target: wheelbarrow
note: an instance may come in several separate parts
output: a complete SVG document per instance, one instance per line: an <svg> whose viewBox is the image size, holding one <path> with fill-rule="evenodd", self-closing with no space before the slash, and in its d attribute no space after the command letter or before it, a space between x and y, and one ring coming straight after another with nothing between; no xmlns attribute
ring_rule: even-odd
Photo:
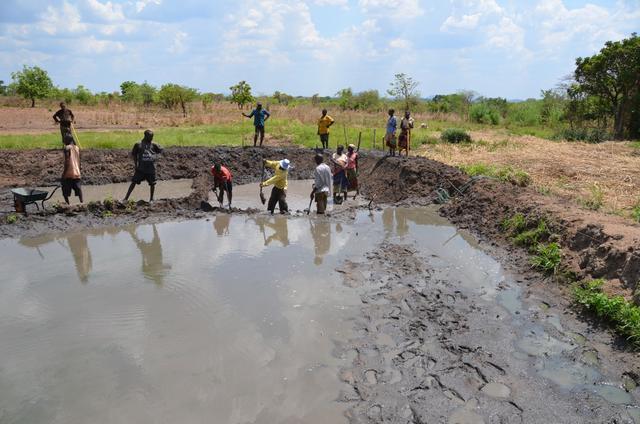
<svg viewBox="0 0 640 424"><path fill-rule="evenodd" d="M30 188L19 188L11 189L14 199L14 206L17 213L26 213L26 206L29 204L35 204L39 211L40 207L37 202L39 202L43 210L45 209L44 202L49 200L60 186L56 186L51 193L47 192L47 191Z"/></svg>

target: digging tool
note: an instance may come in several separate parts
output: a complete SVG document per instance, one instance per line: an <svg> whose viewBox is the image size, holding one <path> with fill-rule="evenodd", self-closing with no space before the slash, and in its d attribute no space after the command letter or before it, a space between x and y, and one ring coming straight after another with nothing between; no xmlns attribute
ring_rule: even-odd
<svg viewBox="0 0 640 424"><path fill-rule="evenodd" d="M262 161L262 166L261 181L259 195L261 203L264 205L266 201L266 199L263 193L262 181L263 182L264 181L265 165L264 158Z"/></svg>
<svg viewBox="0 0 640 424"><path fill-rule="evenodd" d="M75 140L75 141L79 148L81 148L80 142L78 137L74 126L72 122L71 125L71 127L73 136Z"/></svg>
<svg viewBox="0 0 640 424"><path fill-rule="evenodd" d="M358 139L357 150L355 151L359 152L360 147L361 143L361 140L362 132L359 132Z"/></svg>
<svg viewBox="0 0 640 424"><path fill-rule="evenodd" d="M344 136L345 148L348 143L346 128L346 127L343 123L343 128Z"/></svg>
<svg viewBox="0 0 640 424"><path fill-rule="evenodd" d="M310 209L313 201L313 197L311 197L310 200L309 204L307 209L305 209L307 215L311 214L310 213Z"/></svg>

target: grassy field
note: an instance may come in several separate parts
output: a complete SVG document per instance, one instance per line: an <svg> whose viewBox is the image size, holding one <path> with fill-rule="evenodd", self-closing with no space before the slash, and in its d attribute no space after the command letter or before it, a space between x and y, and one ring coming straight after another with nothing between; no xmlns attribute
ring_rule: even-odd
<svg viewBox="0 0 640 424"><path fill-rule="evenodd" d="M226 145L230 146L253 145L253 126L249 119L241 122L212 125L154 128L155 141L163 146L213 146ZM268 120L266 127L266 145L297 144L314 148L319 142L316 124L304 123L295 119L272 118ZM142 137L143 129L138 130L123 130L77 131L82 148L129 148ZM35 134L20 134L0 135L0 149L59 148L61 143L59 131L54 131L49 133ZM356 124L346 125L336 124L331 129L330 143L332 147L338 144L350 143L357 144L361 133L361 149L371 149L374 143L373 136L374 129ZM460 125L442 121L431 121L427 130L418 129L414 130L413 145L418 146L434 137L434 133L448 127ZM384 119L376 130L375 148L380 149L384 130ZM478 125L462 125L462 127L470 129L483 127Z"/></svg>

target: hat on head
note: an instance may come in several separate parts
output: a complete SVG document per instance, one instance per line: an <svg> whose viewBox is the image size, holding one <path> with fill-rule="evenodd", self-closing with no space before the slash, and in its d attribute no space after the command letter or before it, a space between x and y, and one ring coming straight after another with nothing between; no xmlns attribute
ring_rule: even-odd
<svg viewBox="0 0 640 424"><path fill-rule="evenodd" d="M357 147L353 144L349 144L348 147L349 148L354 149Z"/></svg>
<svg viewBox="0 0 640 424"><path fill-rule="evenodd" d="M280 161L280 166L283 170L287 170L288 169L290 165L290 161L288 159L284 159Z"/></svg>

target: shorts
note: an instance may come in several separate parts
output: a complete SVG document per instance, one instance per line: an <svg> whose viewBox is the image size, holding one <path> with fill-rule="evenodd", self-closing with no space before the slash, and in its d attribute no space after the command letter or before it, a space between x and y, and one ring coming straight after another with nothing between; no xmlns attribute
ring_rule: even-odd
<svg viewBox="0 0 640 424"><path fill-rule="evenodd" d="M230 194L232 194L232 181L230 180L228 181L224 181L216 182L214 185L215 188L221 188L226 191Z"/></svg>
<svg viewBox="0 0 640 424"><path fill-rule="evenodd" d="M156 183L156 174L155 172L151 173L145 173L139 170L136 170L132 178L132 183L136 184L140 184L141 182L146 180L150 186L155 185Z"/></svg>
<svg viewBox="0 0 640 424"><path fill-rule="evenodd" d="M347 192L348 184L348 180L346 174L347 173L343 170L333 176L333 188L334 196L337 196L338 193Z"/></svg>
<svg viewBox="0 0 640 424"><path fill-rule="evenodd" d="M69 197L71 194L72 189L75 196L79 198L81 191L81 180L79 179L61 178L61 186L62 192L64 197Z"/></svg>
<svg viewBox="0 0 640 424"><path fill-rule="evenodd" d="M326 143L328 144L329 138L329 134L327 133L325 134L320 134L320 140L323 144Z"/></svg>
<svg viewBox="0 0 640 424"><path fill-rule="evenodd" d="M258 134L264 135L265 131L265 127L263 126L257 126L256 124L255 129L255 133Z"/></svg>

